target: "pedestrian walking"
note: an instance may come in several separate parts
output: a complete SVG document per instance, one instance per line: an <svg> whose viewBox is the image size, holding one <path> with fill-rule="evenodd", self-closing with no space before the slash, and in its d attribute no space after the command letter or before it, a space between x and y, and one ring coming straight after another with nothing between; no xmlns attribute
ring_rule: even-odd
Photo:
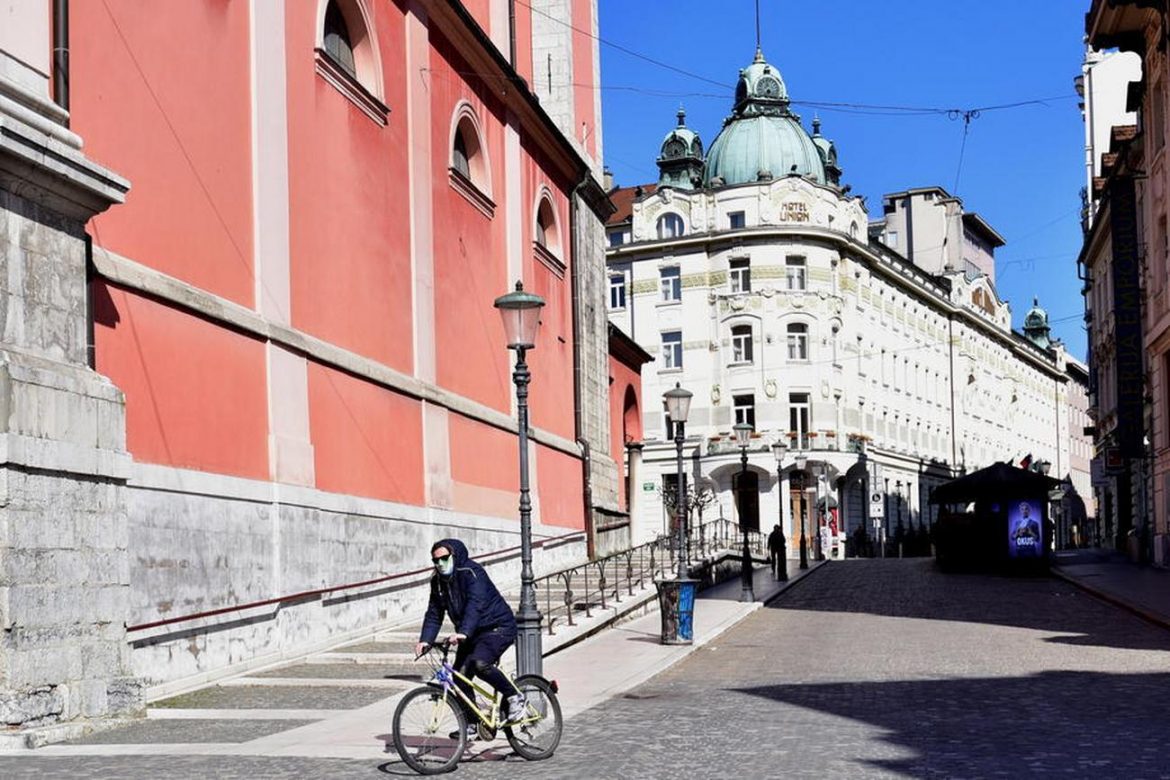
<svg viewBox="0 0 1170 780"><path fill-rule="evenodd" d="M788 580L786 561L786 542L780 525L777 524L769 535L768 540L768 546L773 574L776 579L783 580Z"/></svg>

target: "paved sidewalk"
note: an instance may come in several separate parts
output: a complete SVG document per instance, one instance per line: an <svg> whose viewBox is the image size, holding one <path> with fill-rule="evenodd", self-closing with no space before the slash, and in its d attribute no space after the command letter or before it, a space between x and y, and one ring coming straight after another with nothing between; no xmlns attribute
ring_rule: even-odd
<svg viewBox="0 0 1170 780"><path fill-rule="evenodd" d="M299 708L295 697L285 709L263 710L239 709L210 709L167 712L152 710L150 719L132 725L109 741L52 745L22 754L26 757L137 756L198 756L345 759L384 762L394 749L388 748L391 715L402 694L401 688L351 704L351 709ZM757 567L753 580L755 602L740 603L741 580L737 577L700 593L695 606L695 642L689 646L669 646L660 644L660 616L655 611L606 630L544 658L544 675L558 681L564 717L571 718L636 686L681 661L818 568L817 562L803 573L793 561L789 561L790 581L776 582L767 567ZM197 740L187 733L183 742L169 741L176 733L170 723L192 733L202 729L206 734ZM237 732L234 737L225 738L224 729Z"/></svg>
<svg viewBox="0 0 1170 780"><path fill-rule="evenodd" d="M1089 549L1056 552L1052 569L1054 574L1103 600L1130 611L1151 622L1170 629L1170 571L1135 564L1119 552L1107 550Z"/></svg>

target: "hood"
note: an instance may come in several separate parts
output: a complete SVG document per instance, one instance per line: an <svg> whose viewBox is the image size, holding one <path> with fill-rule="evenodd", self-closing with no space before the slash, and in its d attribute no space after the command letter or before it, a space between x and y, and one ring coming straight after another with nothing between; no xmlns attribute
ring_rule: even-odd
<svg viewBox="0 0 1170 780"><path fill-rule="evenodd" d="M450 538L437 541L433 544L431 550L432 554L437 547L445 547L453 553L455 567L458 568L465 566L469 559L469 553L464 543L457 539Z"/></svg>

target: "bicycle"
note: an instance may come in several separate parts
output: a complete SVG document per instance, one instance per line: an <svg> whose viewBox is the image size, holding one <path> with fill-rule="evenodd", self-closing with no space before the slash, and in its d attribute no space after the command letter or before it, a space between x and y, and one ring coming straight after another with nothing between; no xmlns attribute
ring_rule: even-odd
<svg viewBox="0 0 1170 780"><path fill-rule="evenodd" d="M490 742L501 728L513 750L526 760L541 760L550 757L558 746L563 726L556 683L537 675L523 675L511 681L526 698L525 717L515 721L505 721L501 712L505 696L464 676L452 666L448 659L453 645L442 642L431 646L414 660L426 656L433 666L433 676L425 685L407 693L395 709L392 726L393 742L399 755L410 768L421 774L436 774L453 770L462 757L467 745L468 730L467 711L477 716L478 737ZM476 694L475 699L482 697L491 706L483 707L456 685L456 680L468 683Z"/></svg>

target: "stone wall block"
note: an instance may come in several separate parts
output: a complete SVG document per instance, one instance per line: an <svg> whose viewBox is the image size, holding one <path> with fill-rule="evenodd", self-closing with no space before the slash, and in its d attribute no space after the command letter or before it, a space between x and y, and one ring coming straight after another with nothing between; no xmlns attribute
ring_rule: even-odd
<svg viewBox="0 0 1170 780"><path fill-rule="evenodd" d="M106 715L108 711L107 692L107 681L100 679L83 679L78 684L82 717L94 718Z"/></svg>
<svg viewBox="0 0 1170 780"><path fill-rule="evenodd" d="M28 690L0 690L0 723L10 726L35 725L50 721L61 714L65 708L62 691L50 686L43 686Z"/></svg>
<svg viewBox="0 0 1170 780"><path fill-rule="evenodd" d="M139 714L145 706L145 689L140 679L129 677L119 677L110 681L107 686L107 700L108 712L111 716L122 717Z"/></svg>
<svg viewBox="0 0 1170 780"><path fill-rule="evenodd" d="M50 686L65 681L80 679L82 669L80 647L77 643L62 643L29 649L23 648L11 648L7 651L10 656L10 674L8 685L14 690L42 686Z"/></svg>

